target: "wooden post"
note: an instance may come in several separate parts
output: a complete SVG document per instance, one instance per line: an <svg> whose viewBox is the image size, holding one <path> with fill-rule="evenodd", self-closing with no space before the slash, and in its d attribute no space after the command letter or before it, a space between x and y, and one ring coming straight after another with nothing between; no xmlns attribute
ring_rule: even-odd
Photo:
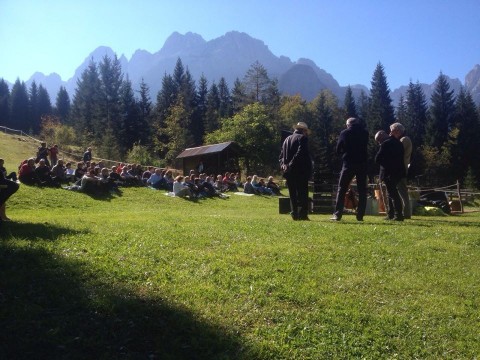
<svg viewBox="0 0 480 360"><path fill-rule="evenodd" d="M457 180L457 193L459 200L460 206L460 210L462 214L464 212L463 205L461 197L460 184L459 180Z"/></svg>

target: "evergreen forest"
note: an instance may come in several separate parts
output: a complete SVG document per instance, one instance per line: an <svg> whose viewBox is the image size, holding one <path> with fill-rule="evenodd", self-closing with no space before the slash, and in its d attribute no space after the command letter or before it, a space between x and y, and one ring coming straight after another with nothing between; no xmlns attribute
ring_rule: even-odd
<svg viewBox="0 0 480 360"><path fill-rule="evenodd" d="M160 166L173 166L176 156L187 148L228 141L236 141L246 153L241 160L242 172L263 174L278 171L278 158L282 131L289 130L299 121L305 121L312 130L309 140L316 168L333 175L340 171L340 160L335 153L336 140L348 117L359 117L372 135L369 150L372 165L369 172L372 178L378 171L372 162L377 149L372 136L379 130L389 130L389 125L397 121L403 123L414 145L410 176L417 185L447 185L459 180L464 187L478 188L480 184L480 152L476 143L480 137L480 111L469 92L463 89L456 93L450 88L446 78L441 72L437 78L434 92L428 102L419 83L409 83L407 93L401 98L398 106L393 106L386 74L382 63L377 64L372 76L369 95L364 92L355 98L349 85L344 99L339 99L327 89L323 90L309 103L297 95L281 95L277 79L271 78L263 65L258 62L253 63L242 79L237 78L233 84L227 84L224 78L211 82L204 77L193 79L188 69L179 58L172 74L164 74L160 90L153 99L146 81L142 81L139 89L134 89L130 80L124 75L118 58L105 56L98 64L92 60L79 79L73 96L61 87L55 99L51 100L44 86L33 82L29 88L18 78L11 89L4 80L0 78L0 126L23 131L60 146L94 147L96 157Z"/></svg>

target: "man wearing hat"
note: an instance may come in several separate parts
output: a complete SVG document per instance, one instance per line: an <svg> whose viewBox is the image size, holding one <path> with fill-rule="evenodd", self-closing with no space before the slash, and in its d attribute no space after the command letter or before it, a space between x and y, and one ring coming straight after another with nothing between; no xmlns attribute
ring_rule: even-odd
<svg viewBox="0 0 480 360"><path fill-rule="evenodd" d="M307 124L303 122L299 122L294 126L295 132L284 140L279 158L279 162L288 186L291 206L291 215L294 220L308 220L308 180L310 179L312 171L312 163L308 146L308 136L309 130Z"/></svg>
<svg viewBox="0 0 480 360"><path fill-rule="evenodd" d="M353 117L346 120L346 129L341 132L338 139L336 149L337 154L342 156L342 168L338 185L335 210L330 220L340 221L344 210L345 196L353 178L356 177L357 187L359 198L356 217L358 221L362 221L365 213L367 197L367 153L368 139L369 135L368 132L361 123L359 119Z"/></svg>

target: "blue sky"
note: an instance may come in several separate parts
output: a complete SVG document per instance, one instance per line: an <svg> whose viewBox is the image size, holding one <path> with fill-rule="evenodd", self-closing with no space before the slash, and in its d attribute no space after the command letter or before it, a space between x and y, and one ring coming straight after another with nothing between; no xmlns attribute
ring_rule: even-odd
<svg viewBox="0 0 480 360"><path fill-rule="evenodd" d="M302 57L311 59L321 68L332 74L341 85L363 84L369 87L373 72L378 62L383 64L391 90L410 82L432 83L441 72L464 82L464 77L476 64L480 64L480 0L306 0L302 1L272 0L244 0L240 1L218 0L94 0L0 0L0 77L13 83L17 77L26 82L36 70L48 74L56 71L65 81L72 77L75 70L97 46L110 46L120 57L122 53L129 59L136 49L143 49L153 53L160 50L168 36L177 31L183 34L190 31L199 34L207 41L219 37L232 30L244 32L263 41L276 56L284 55L295 61Z"/></svg>

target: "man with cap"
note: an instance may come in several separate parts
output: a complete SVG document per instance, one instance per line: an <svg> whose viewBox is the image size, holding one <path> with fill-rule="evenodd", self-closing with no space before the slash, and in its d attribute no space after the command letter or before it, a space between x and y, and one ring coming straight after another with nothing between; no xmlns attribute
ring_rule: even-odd
<svg viewBox="0 0 480 360"><path fill-rule="evenodd" d="M294 220L309 220L308 215L308 182L312 173L312 163L308 146L308 136L309 130L307 124L303 122L299 122L294 126L295 132L284 140L279 158L279 162L288 186L291 206L291 215Z"/></svg>
<svg viewBox="0 0 480 360"><path fill-rule="evenodd" d="M345 203L345 196L353 178L356 177L357 187L359 198L356 217L358 221L363 221L363 217L365 213L367 197L367 154L368 138L369 134L359 119L352 117L346 120L346 129L341 132L337 141L336 152L338 155L342 155L343 162L338 187L335 210L330 220L340 221L342 217Z"/></svg>

